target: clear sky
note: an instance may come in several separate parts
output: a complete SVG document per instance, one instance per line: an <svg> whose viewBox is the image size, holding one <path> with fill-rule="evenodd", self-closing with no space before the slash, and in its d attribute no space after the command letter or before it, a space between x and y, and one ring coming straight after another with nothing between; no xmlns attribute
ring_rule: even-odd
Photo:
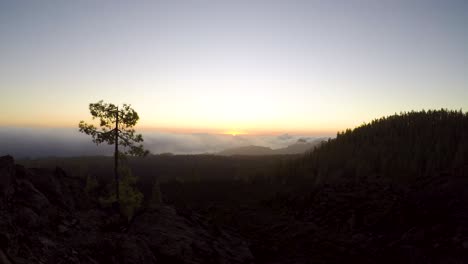
<svg viewBox="0 0 468 264"><path fill-rule="evenodd" d="M141 117L139 128L176 131L213 133L231 131L254 133L305 133L316 134L334 132L366 122L378 117L402 111L441 108L468 110L468 1L413 1L409 0L374 1L289 0L277 1L234 0L140 1L46 1L0 0L0 126L39 126L76 127L80 120L89 120L88 104L102 99L107 102L132 104Z"/></svg>

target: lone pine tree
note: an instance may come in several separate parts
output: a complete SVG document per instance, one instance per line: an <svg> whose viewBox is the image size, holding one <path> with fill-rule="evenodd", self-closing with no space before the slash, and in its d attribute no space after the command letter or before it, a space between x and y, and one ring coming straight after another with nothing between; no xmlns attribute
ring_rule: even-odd
<svg viewBox="0 0 468 264"><path fill-rule="evenodd" d="M136 134L133 128L139 119L137 112L131 108L131 105L123 104L120 108L113 104L105 103L101 99L99 102L89 104L89 109L93 119L99 119L99 127L80 121L79 126L79 131L92 136L92 141L98 145L104 143L115 146L114 157L114 164L115 186L116 198L117 206L120 207L119 185L119 155L144 156L150 153L142 146L143 139L141 134ZM119 149L119 145L123 147L123 151Z"/></svg>

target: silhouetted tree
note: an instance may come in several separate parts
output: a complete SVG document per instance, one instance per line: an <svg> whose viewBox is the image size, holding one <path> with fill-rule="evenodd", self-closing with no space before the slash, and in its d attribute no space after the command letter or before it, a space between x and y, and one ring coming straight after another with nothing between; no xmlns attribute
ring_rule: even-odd
<svg viewBox="0 0 468 264"><path fill-rule="evenodd" d="M143 156L148 154L148 151L144 150L143 145L138 143L144 142L141 134L135 134L135 130L133 128L139 119L139 117L136 111L132 109L130 105L124 104L119 110L119 107L113 104L104 103L101 99L101 101L89 104L89 109L93 120L97 118L99 119L99 128L92 124L88 124L83 121L80 121L79 126L79 131L92 136L92 141L98 145L105 142L107 144L115 146L114 157L115 190L116 196L116 205L120 208L119 185L119 175L118 171L119 163L119 155ZM125 151L119 151L119 145L123 147Z"/></svg>

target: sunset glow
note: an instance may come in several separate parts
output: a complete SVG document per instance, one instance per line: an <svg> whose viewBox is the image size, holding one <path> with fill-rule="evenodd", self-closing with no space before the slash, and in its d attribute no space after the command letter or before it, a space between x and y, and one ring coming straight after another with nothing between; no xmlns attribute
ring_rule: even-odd
<svg viewBox="0 0 468 264"><path fill-rule="evenodd" d="M225 134L234 136L241 135L246 135L247 133L243 131L235 130L229 130L231 131L227 131L222 134Z"/></svg>
<svg viewBox="0 0 468 264"><path fill-rule="evenodd" d="M135 3L102 1L44 4L33 2L29 5L14 1L0 4L0 32L4 37L0 43L0 69L1 104L0 126L21 127L76 127L79 120L89 117L88 104L102 100L117 104L130 103L140 115L139 127L146 130L191 133L264 134L294 133L299 134L331 134L395 112L428 109L468 109L467 50L468 35L466 5L396 1L373 2L299 1L292 5L286 1L204 1L200 2L156 1Z"/></svg>

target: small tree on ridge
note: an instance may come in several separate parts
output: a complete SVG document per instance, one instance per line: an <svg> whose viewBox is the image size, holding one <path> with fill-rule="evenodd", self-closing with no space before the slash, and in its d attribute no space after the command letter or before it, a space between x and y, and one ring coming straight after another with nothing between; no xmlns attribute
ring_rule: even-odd
<svg viewBox="0 0 468 264"><path fill-rule="evenodd" d="M144 156L150 153L142 146L143 139L141 134L135 134L135 130L133 128L139 119L137 112L131 108L131 105L123 104L120 108L113 104L105 103L101 100L96 103L89 104L89 109L93 120L97 118L99 119L99 128L92 124L85 123L84 121L80 121L79 126L79 131L92 136L92 141L98 145L105 142L107 144L115 146L114 155L114 165L115 187L117 206L119 206L119 175L118 171L119 163L119 155ZM119 150L119 145L123 147L123 151Z"/></svg>

